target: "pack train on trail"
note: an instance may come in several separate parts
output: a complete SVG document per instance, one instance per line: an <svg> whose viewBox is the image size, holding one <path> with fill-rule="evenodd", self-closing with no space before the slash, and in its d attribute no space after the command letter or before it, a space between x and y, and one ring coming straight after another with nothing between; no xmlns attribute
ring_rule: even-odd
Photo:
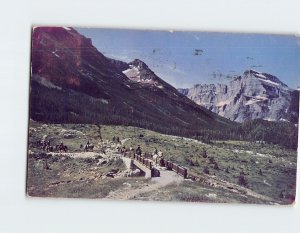
<svg viewBox="0 0 300 233"><path fill-rule="evenodd" d="M39 140L35 142L36 146L44 151L49 152L56 152L54 151L61 152L66 152L68 151L68 147L61 142L62 143L55 145L57 146L52 146L50 142L50 140Z"/></svg>
<svg viewBox="0 0 300 233"><path fill-rule="evenodd" d="M119 152L124 156L135 160L147 168L151 170L151 177L160 177L160 172L156 166L158 165L167 169L175 172L179 175L186 179L188 176L187 168L183 167L163 158L162 152L157 150L155 147L153 154L147 153L143 153L139 145L135 151L131 146L128 150L124 145L122 148L118 148ZM50 146L50 140L46 141L47 140L38 140L36 143L37 146L45 151L50 152L58 151L59 152L67 152L68 148L62 141L58 145L54 146ZM85 153L86 152L94 150L94 145L88 141L85 145L81 144L79 149L83 149ZM119 138L115 136L114 141L116 142L120 142ZM189 174L189 178L193 178L193 176Z"/></svg>

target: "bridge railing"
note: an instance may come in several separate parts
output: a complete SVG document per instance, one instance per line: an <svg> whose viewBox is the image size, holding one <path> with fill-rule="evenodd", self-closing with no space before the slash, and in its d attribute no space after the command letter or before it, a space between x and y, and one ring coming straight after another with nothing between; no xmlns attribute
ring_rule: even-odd
<svg viewBox="0 0 300 233"><path fill-rule="evenodd" d="M171 170L175 172L179 175L185 178L187 178L188 174L187 169L172 162L162 158L159 162L160 166L166 167L166 169ZM141 155L138 155L131 151L125 151L123 154L124 157L132 158L145 166L150 169L154 168L153 167L153 161ZM148 157L147 154L146 156Z"/></svg>
<svg viewBox="0 0 300 233"><path fill-rule="evenodd" d="M147 168L152 169L153 165L152 167L152 161L149 159L148 159L141 155L136 155L135 153L134 158L134 159L138 161L142 164L146 166Z"/></svg>
<svg viewBox="0 0 300 233"><path fill-rule="evenodd" d="M132 158L137 161L144 165L145 166L150 169L154 168L153 167L152 161L150 159L143 157L145 156L138 155L134 153L129 153L131 152L127 151L123 153L124 158L125 157Z"/></svg>
<svg viewBox="0 0 300 233"><path fill-rule="evenodd" d="M164 166L169 170L171 170L175 172L179 175L185 178L187 178L187 169L172 162L164 159L161 159L160 164Z"/></svg>

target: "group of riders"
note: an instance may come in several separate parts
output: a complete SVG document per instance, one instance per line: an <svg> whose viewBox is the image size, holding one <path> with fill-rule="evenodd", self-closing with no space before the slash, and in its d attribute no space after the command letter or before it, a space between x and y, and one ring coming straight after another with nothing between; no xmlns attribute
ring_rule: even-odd
<svg viewBox="0 0 300 233"><path fill-rule="evenodd" d="M43 150L47 152L52 152L56 151L61 152L67 152L68 148L66 145L65 146L62 140L60 143L55 146L51 145L50 140L43 140L45 141L40 140L36 142L36 145L42 149ZM81 144L80 146L81 150L83 148L85 152L88 151L93 151L94 147L94 146L92 143L91 145L89 141L84 145Z"/></svg>
<svg viewBox="0 0 300 233"><path fill-rule="evenodd" d="M66 145L64 145L63 141L59 142L61 143L55 146L55 147L51 145L50 140L45 140L43 141L38 141L37 144L45 151L49 152L53 152L55 148L55 150L61 152L67 152L68 148ZM151 153L152 158L156 165L157 165L158 161L160 161L163 157L163 153L162 151L155 148L152 154ZM85 152L89 151L93 151L94 147L94 145L89 142L89 139L85 145L80 144L80 149L84 149ZM129 151L133 151L136 155L142 155L142 150L139 144L135 150L132 146L130 146ZM129 150L125 148L125 146L121 147L123 148L119 148L119 150L122 154L128 151ZM113 137L113 141L119 143L120 143L119 137Z"/></svg>
<svg viewBox="0 0 300 233"><path fill-rule="evenodd" d="M155 162L156 166L160 160L163 159L163 152L161 150L157 150L157 148L155 148L151 155L154 162ZM136 155L140 155L140 156L142 155L142 151L140 146L139 144L135 150L132 146L130 146L129 151L133 151ZM126 146L123 146L120 151L122 154L128 151L125 147Z"/></svg>
<svg viewBox="0 0 300 233"><path fill-rule="evenodd" d="M53 152L55 150L61 152L67 152L68 149L66 145L61 141L60 144L56 145L55 147L51 145L50 140L46 140L42 141L38 141L37 144L41 146L41 150L42 149L45 151L49 152Z"/></svg>

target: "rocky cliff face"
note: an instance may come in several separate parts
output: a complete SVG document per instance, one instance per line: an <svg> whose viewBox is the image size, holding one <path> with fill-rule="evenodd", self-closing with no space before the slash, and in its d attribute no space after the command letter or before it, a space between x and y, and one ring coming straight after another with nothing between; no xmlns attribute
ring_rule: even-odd
<svg viewBox="0 0 300 233"><path fill-rule="evenodd" d="M229 85L224 84L196 85L192 88L188 89L179 89L180 92L198 104L226 118L239 122L255 119L262 119L272 121L289 121L294 123L298 123L299 95L298 91L293 90L283 83L275 76L265 73L258 72L253 70L245 71L242 76L237 77L228 84Z"/></svg>

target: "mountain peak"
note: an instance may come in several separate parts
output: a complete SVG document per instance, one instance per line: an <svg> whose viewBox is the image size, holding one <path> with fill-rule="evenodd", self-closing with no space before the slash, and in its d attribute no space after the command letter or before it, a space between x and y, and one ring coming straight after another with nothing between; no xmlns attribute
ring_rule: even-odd
<svg viewBox="0 0 300 233"><path fill-rule="evenodd" d="M270 84L274 86L279 86L288 87L287 85L282 82L275 76L268 73L261 72L254 70L250 69L245 71L244 74L247 77L253 77L259 80L260 81L264 82L266 84Z"/></svg>
<svg viewBox="0 0 300 233"><path fill-rule="evenodd" d="M127 63L130 65L134 66L140 70L145 69L149 69L147 65L141 60L137 59L132 60L134 61Z"/></svg>
<svg viewBox="0 0 300 233"><path fill-rule="evenodd" d="M163 85L162 83L163 81L155 75L155 74L144 62L138 59L136 59L131 62L128 63L129 67L128 69L122 71L130 80L137 83L144 84L157 87L163 89Z"/></svg>

